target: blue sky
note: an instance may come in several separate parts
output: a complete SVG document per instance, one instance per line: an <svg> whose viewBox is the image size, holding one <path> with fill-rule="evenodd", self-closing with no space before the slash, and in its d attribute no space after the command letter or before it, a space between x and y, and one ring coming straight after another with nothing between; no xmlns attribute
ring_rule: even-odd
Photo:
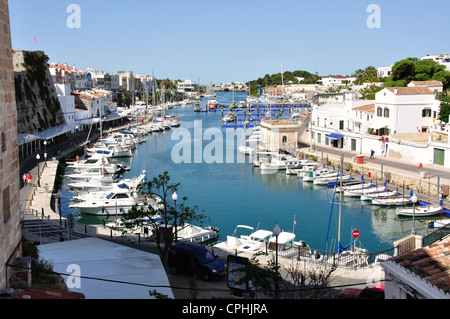
<svg viewBox="0 0 450 319"><path fill-rule="evenodd" d="M282 62L284 71L304 70L324 76L331 74L349 75L359 68L387 66L406 57L420 57L430 54L449 54L448 25L448 15L450 11L450 0L439 0L426 2L414 0L381 1L377 0L308 1L298 0L222 0L127 0L89 0L9 0L9 6L13 49L42 50L49 56L51 62L65 62L80 68L90 67L110 72L121 70L131 70L136 73L153 74L158 78L189 79L204 84L210 81L217 83L254 80L267 74L279 73ZM81 28L69 28L65 22L71 14L66 8L72 3L79 5ZM367 20L371 13L366 10L370 4L377 4L380 9L381 28L368 28Z"/></svg>

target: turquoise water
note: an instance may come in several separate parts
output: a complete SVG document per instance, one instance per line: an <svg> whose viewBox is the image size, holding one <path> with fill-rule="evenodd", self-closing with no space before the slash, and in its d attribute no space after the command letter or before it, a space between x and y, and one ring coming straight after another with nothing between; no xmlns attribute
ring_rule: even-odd
<svg viewBox="0 0 450 319"><path fill-rule="evenodd" d="M295 176L286 176L284 171L275 174L261 175L258 168L253 168L248 159L236 150L240 143L243 129L221 129L221 112L198 113L193 111L193 105L168 110L167 114L174 113L181 121L181 129L149 134L145 142L135 150L132 158L125 161L132 168L122 176L127 178L139 175L142 169L146 169L148 179L168 171L172 181L181 183L179 198L187 196L189 206L197 205L208 217L205 223L220 228L219 239L226 239L226 235L231 235L238 224L242 224L272 230L277 222L285 231L295 231L297 240L303 240L315 249L324 249L331 209L332 213L327 250L336 251L339 205L337 196L332 211L332 201L334 189L302 182ZM351 241L351 233L354 228L360 229L360 243L372 253L391 248L393 241L410 234L412 226L412 218L397 218L395 209L378 208L356 198L344 198L342 206L341 242L344 246ZM172 148L180 149L183 144L185 152L191 143L190 163L175 163L172 154ZM423 235L430 232L427 227L427 219L416 219L416 232ZM80 221L90 224L102 224L104 217L81 215ZM221 103L229 104L232 100L232 92L218 92L216 99ZM216 163L207 163L208 156L201 157L193 150L203 150L203 155L213 154ZM245 100L247 94L235 92L235 101ZM68 196L64 196L63 207L63 214L68 211ZM181 132L186 136L190 135L191 139L174 138ZM215 153L210 151L217 145L223 145L222 157L218 146ZM206 131L215 137L208 139L201 135ZM214 138L219 138L217 133L223 133L223 140L218 143ZM233 156L234 160L230 164L226 156ZM206 99L200 103L205 108ZM200 163L194 162L200 158Z"/></svg>

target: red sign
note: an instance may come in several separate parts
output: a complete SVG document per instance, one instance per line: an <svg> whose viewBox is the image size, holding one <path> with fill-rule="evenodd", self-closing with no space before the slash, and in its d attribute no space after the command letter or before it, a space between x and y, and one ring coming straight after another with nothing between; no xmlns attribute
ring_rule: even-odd
<svg viewBox="0 0 450 319"><path fill-rule="evenodd" d="M352 231L352 236L355 240L356 239L360 236L360 231L357 229L356 229Z"/></svg>

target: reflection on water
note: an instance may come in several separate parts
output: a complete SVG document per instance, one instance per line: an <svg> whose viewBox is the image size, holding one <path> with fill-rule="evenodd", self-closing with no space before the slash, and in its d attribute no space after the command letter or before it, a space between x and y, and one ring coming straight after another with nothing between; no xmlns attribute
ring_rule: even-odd
<svg viewBox="0 0 450 319"><path fill-rule="evenodd" d="M171 157L172 148L181 140L172 138L173 130L148 134L146 141L137 147L132 158L122 159L132 170L123 174L124 179L137 176L144 168L147 172L147 178L152 178L168 170L172 181L182 183L178 195L188 197L188 205L192 206L197 205L209 218L212 225L220 229L220 240L232 234L237 224L242 224L272 230L276 222L286 231L295 231L298 240L305 240L310 246L323 250L329 224L330 228L328 243L336 247L339 207L339 194L337 193L332 207L334 189L309 183L304 183L295 176L286 176L285 171L274 174L261 175L258 168L253 168L248 161L243 163L241 154L236 150L241 140L242 130L231 137L235 143L223 146L224 163L185 163L175 164ZM361 230L360 240L364 247L373 252L391 248L393 241L410 234L412 227L412 218L397 218L394 209L373 206L356 198L344 197L342 203L341 240L344 245L352 241L351 233L354 228ZM210 128L220 128L223 132L226 141L225 129L221 129L221 112L199 113L193 111L193 106L174 108L167 113L175 113L181 121L181 129L188 129L194 142L194 129L200 120L203 132ZM103 220L110 221L114 220L116 216L103 217L81 214L80 219L82 223L101 225ZM427 227L427 219L416 219L416 230L417 234L426 234L430 232ZM217 101L229 104L232 100L232 92L218 92ZM70 194L64 187L63 214L67 214ZM232 145L234 163L226 163L226 155L229 150ZM199 142L203 151L212 140L202 140L197 137L195 142ZM235 93L235 101L245 100L246 94ZM195 147L191 145L191 154L193 160ZM200 104L205 105L204 99Z"/></svg>

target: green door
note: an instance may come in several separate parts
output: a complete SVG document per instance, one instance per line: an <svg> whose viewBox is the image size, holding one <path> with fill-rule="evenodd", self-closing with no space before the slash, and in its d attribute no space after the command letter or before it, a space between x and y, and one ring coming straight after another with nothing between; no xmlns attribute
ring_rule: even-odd
<svg viewBox="0 0 450 319"><path fill-rule="evenodd" d="M352 151L356 151L356 139L351 139L351 149Z"/></svg>
<svg viewBox="0 0 450 319"><path fill-rule="evenodd" d="M444 165L445 155L445 151L441 149L434 149L434 162L435 164Z"/></svg>

